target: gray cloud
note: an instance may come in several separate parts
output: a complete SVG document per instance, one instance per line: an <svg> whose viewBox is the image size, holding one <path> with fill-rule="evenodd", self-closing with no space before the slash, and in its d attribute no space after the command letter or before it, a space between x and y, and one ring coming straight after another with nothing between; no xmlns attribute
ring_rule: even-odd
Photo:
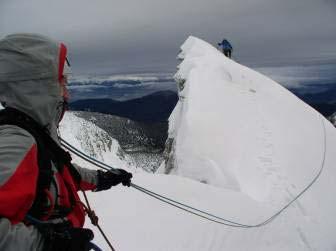
<svg viewBox="0 0 336 251"><path fill-rule="evenodd" d="M34 0L30 1L20 0L2 0L0 4L0 35L18 32L36 32L45 34L65 42L70 49L72 61L75 71L86 73L102 72L106 73L148 71L173 71L176 64L175 58L182 42L190 35L198 36L214 44L225 36L231 40L234 46L234 54L239 61L252 65L279 64L286 64L290 62L305 62L315 60L329 60L336 59L336 5L334 0L208 0L122 0L105 0L91 1L87 0L57 1Z"/></svg>

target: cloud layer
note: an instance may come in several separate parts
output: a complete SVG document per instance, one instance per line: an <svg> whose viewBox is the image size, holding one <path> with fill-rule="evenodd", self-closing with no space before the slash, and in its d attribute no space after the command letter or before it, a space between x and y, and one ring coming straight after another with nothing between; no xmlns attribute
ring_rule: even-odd
<svg viewBox="0 0 336 251"><path fill-rule="evenodd" d="M57 1L31 0L2 0L0 4L0 36L16 32L36 32L45 34L66 42L70 48L71 56L75 70L82 73L116 73L160 71L173 71L176 64L175 58L182 42L191 34L215 44L225 36L234 44L234 56L242 62L252 65L261 65L318 60L331 60L336 58L336 5L334 0L254 0L250 1L240 0L172 0L168 1L158 0L119 0L113 1L107 0L91 1L87 0Z"/></svg>

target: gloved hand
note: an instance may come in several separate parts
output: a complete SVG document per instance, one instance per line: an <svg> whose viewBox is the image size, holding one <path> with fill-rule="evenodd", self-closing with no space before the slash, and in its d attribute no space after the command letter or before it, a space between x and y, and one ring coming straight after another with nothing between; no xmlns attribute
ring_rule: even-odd
<svg viewBox="0 0 336 251"><path fill-rule="evenodd" d="M65 224L43 224L42 226L38 227L39 231L43 235L44 239L44 246L43 251L86 251L90 250L90 244L89 246L90 241L94 238L94 234L90 229L69 227L69 225Z"/></svg>
<svg viewBox="0 0 336 251"><path fill-rule="evenodd" d="M116 173L109 172L111 171L104 172L100 170L96 171L98 172L98 182L96 191L106 190L121 183L125 186L130 186L132 175L132 174L122 169L116 169Z"/></svg>

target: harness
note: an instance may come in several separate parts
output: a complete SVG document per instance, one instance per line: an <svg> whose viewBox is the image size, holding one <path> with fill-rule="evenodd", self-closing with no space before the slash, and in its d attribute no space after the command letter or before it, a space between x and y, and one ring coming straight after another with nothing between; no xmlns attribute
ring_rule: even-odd
<svg viewBox="0 0 336 251"><path fill-rule="evenodd" d="M0 125L15 125L29 132L35 139L37 146L37 155L39 172L37 182L35 199L32 206L27 214L38 219L43 219L47 216L47 212L51 209L48 205L48 200L51 204L52 200L49 190L51 184L53 180L54 172L52 169L52 162L54 163L59 173L61 172L66 165L72 177L79 184L81 179L80 175L73 165L71 163L71 157L69 153L65 151L52 139L47 130L37 123L34 119L22 112L16 109L7 107L6 109L0 111ZM71 201L71 208L67 208L59 206L54 207L59 213L57 217L64 217L72 211L75 201Z"/></svg>

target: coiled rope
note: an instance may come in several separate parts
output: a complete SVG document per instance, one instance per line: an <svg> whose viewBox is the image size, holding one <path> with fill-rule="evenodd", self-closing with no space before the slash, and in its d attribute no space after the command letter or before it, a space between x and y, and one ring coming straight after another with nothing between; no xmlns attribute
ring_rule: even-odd
<svg viewBox="0 0 336 251"><path fill-rule="evenodd" d="M325 163L327 145L326 134L326 130L325 123L323 117L319 115L322 124L323 132L323 154L319 171L309 184L289 202L273 215L267 218L263 221L257 224L243 224L236 221L231 220L221 217L217 216L206 211L201 210L159 194L138 185L131 183L131 187L154 198L172 206L197 216L210 221L213 222L230 227L241 228L255 228L264 226L270 223L282 213L291 205L301 197L318 179L323 171ZM119 171L112 167L91 157L77 149L61 138L62 146L79 157L100 168L117 174Z"/></svg>

